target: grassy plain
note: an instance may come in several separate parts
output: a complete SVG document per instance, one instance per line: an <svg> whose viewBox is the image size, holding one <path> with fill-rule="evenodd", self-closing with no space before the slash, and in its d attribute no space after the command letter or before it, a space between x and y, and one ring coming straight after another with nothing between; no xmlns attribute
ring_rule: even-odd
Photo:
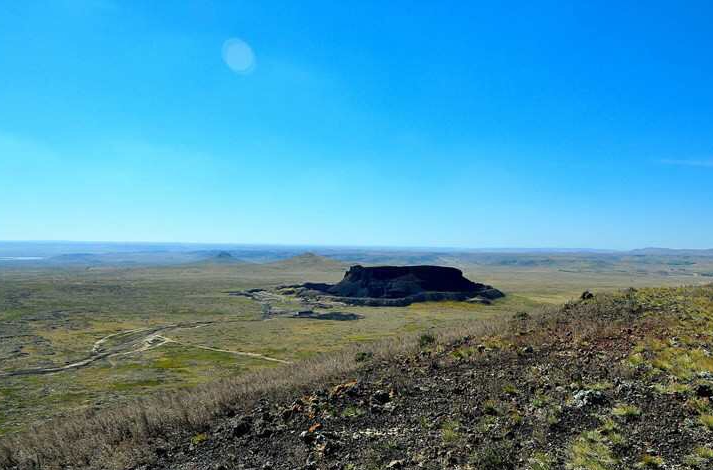
<svg viewBox="0 0 713 470"><path fill-rule="evenodd" d="M684 262L665 257L642 257L601 262L591 255L580 259L575 256L533 257L514 255L498 261L444 255L437 263L458 266L473 280L490 284L506 292L507 296L491 305L446 302L417 304L401 308L343 307L345 311L358 314L361 319L352 321L297 319L282 315L264 317L262 304L252 299L227 294L232 291L311 281L336 283L342 276L347 263L311 256L264 264L203 262L175 266L147 267L0 268L0 434L14 433L35 421L51 418L78 408L102 408L115 402L163 390L173 390L276 365L281 361L294 362L317 354L337 350L350 343L366 342L400 334L450 326L515 313L545 303L560 303L577 296L585 289L598 291L629 287L708 283L712 279L702 274L713 272L713 257ZM48 374L7 375L21 370L61 367L91 357L92 349L113 352L84 366ZM297 301L287 299L276 306L286 310L301 308Z"/></svg>

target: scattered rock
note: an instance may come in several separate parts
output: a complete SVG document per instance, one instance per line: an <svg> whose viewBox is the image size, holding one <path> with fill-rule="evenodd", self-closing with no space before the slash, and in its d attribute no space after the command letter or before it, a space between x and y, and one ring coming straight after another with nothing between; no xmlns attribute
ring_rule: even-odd
<svg viewBox="0 0 713 470"><path fill-rule="evenodd" d="M594 294L593 294L589 291L587 290L583 292L580 297L580 300L588 300L594 298Z"/></svg>
<svg viewBox="0 0 713 470"><path fill-rule="evenodd" d="M606 398L602 392L595 390L584 389L579 391L575 392L573 399L573 406L576 408L582 408L594 405L600 405L606 403Z"/></svg>
<svg viewBox="0 0 713 470"><path fill-rule="evenodd" d="M709 398L713 396L713 384L706 382L702 383L698 383L695 390L697 396L700 397Z"/></svg>
<svg viewBox="0 0 713 470"><path fill-rule="evenodd" d="M391 399L390 394L387 392L382 390L378 390L372 395L372 399L377 403L382 405L390 401Z"/></svg>
<svg viewBox="0 0 713 470"><path fill-rule="evenodd" d="M240 437L245 435L249 433L251 429L251 424L250 420L243 417L238 418L233 418L229 421L228 426L232 435L235 437Z"/></svg>
<svg viewBox="0 0 713 470"><path fill-rule="evenodd" d="M316 438L316 436L308 431L301 431L300 436L301 440L306 444L310 444L314 442Z"/></svg>

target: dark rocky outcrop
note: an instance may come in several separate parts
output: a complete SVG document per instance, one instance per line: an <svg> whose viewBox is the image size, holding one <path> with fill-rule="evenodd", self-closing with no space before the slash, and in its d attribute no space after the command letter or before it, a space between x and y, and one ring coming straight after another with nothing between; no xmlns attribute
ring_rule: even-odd
<svg viewBox="0 0 713 470"><path fill-rule="evenodd" d="M334 285L321 283L307 283L302 286L309 291L330 295L346 303L357 305L386 306L403 306L415 302L441 300L464 300L476 297L491 299L500 298L505 294L490 286L473 282L464 277L458 268L425 265L419 266L388 266L366 267L357 265L351 267L340 282Z"/></svg>
<svg viewBox="0 0 713 470"><path fill-rule="evenodd" d="M291 315L292 318L323 320L348 321L358 320L362 318L362 316L353 313L345 312L331 312L319 313L312 310L305 310L296 312Z"/></svg>

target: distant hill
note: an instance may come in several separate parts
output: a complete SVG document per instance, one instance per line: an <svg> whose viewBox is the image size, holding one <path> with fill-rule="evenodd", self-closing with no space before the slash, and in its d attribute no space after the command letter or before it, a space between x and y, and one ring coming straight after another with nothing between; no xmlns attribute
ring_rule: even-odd
<svg viewBox="0 0 713 470"><path fill-rule="evenodd" d="M213 259L218 260L233 260L235 259L229 252L225 251L221 251L215 255Z"/></svg>
<svg viewBox="0 0 713 470"><path fill-rule="evenodd" d="M102 264L102 255L93 254L85 253L76 253L74 254L65 254L52 257L46 261L52 264L70 264L93 265Z"/></svg>
<svg viewBox="0 0 713 470"><path fill-rule="evenodd" d="M673 249L669 248L647 247L647 248L631 250L629 253L633 255L644 255L667 256L713 256L713 249Z"/></svg>
<svg viewBox="0 0 713 470"><path fill-rule="evenodd" d="M706 262L713 258L713 249L676 249L651 247L626 251L578 249L482 249L478 250L460 249L365 247L318 247L239 245L91 243L80 242L0 242L0 266L76 266L164 266L206 262L231 262L268 263L287 262L283 266L290 267L318 265L326 260L340 262L345 266L357 264L368 265L420 265L424 264L464 266L468 264L502 267L586 269L613 268L617 263L629 262L632 257L652 263L661 261L658 257L699 258ZM322 258L316 265L314 257Z"/></svg>
<svg viewBox="0 0 713 470"><path fill-rule="evenodd" d="M222 250L211 250L209 251L205 251L195 252L194 255L200 257L200 260L190 264L198 265L222 265L243 264L247 261L235 257L231 252Z"/></svg>
<svg viewBox="0 0 713 470"><path fill-rule="evenodd" d="M87 253L72 253L53 256L38 262L42 264L53 266L149 266L173 265L197 262L215 257L220 252L182 252L151 251L147 252L135 252Z"/></svg>
<svg viewBox="0 0 713 470"><path fill-rule="evenodd" d="M323 256L318 255L311 252L307 252L296 256L267 264L267 265L275 267L297 269L313 269L317 268L342 269L348 264L346 263Z"/></svg>

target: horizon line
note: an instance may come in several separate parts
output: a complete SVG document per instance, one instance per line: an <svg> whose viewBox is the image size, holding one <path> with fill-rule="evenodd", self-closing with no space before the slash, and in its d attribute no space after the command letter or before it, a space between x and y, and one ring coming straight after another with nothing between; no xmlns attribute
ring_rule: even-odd
<svg viewBox="0 0 713 470"><path fill-rule="evenodd" d="M632 248L604 248L567 246L563 247L551 246L482 246L478 247L470 246L422 245L377 245L341 244L285 243L228 242L163 241L145 241L89 240L57 240L47 239L45 240L0 240L0 245L4 243L69 244L103 244L126 245L146 245L150 244L169 245L226 246L259 247L292 248L360 249L378 249L455 251L459 250L468 251L521 251L534 250L538 251L601 252L622 253L641 250L701 251L709 251L713 248L687 248L659 246L647 246Z"/></svg>

